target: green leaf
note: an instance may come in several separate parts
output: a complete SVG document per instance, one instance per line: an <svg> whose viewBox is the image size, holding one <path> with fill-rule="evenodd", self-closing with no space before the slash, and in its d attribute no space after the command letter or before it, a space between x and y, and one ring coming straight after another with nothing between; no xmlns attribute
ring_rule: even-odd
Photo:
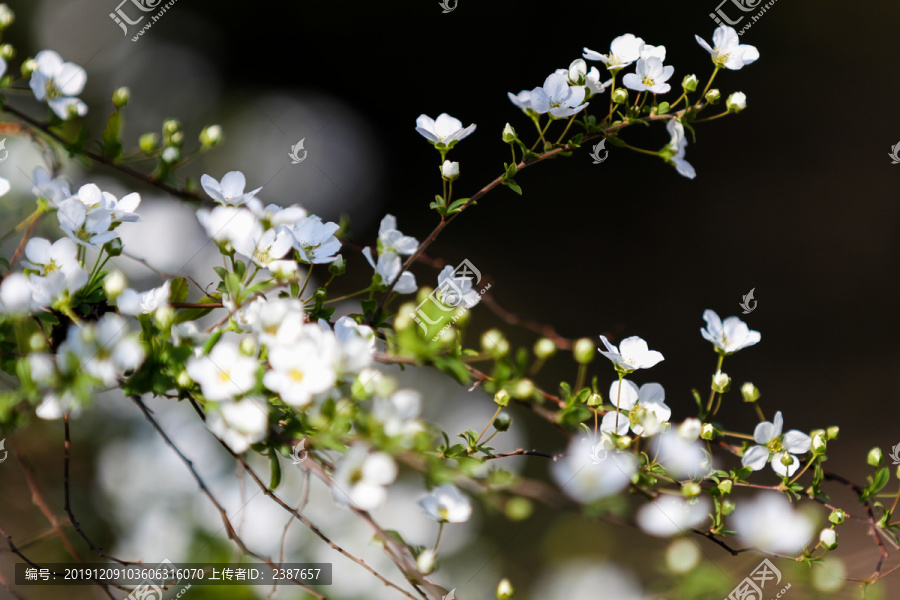
<svg viewBox="0 0 900 600"><path fill-rule="evenodd" d="M503 183L510 189L517 194L522 195L522 190L520 186L516 182L512 180L507 180Z"/></svg>
<svg viewBox="0 0 900 600"><path fill-rule="evenodd" d="M506 179L512 179L517 174L518 170L517 165L514 163L508 165L504 163L505 173Z"/></svg>
<svg viewBox="0 0 900 600"><path fill-rule="evenodd" d="M620 147L624 147L626 143L616 136L610 136L606 138L612 145Z"/></svg>
<svg viewBox="0 0 900 600"><path fill-rule="evenodd" d="M182 303L186 301L188 297L188 285L186 279L182 277L174 278L170 285L170 290L169 301L175 303Z"/></svg>
<svg viewBox="0 0 900 600"><path fill-rule="evenodd" d="M103 150L104 156L111 158L116 159L122 154L122 144L119 136L122 123L122 115L117 111L110 115L106 128L102 136Z"/></svg>
<svg viewBox="0 0 900 600"><path fill-rule="evenodd" d="M270 469L270 480L269 489L273 491L279 487L282 479L282 472L278 453L273 450L275 449L269 449Z"/></svg>
<svg viewBox="0 0 900 600"><path fill-rule="evenodd" d="M461 212L462 208L469 200L469 198L461 198L451 203L451 205L446 209L446 214L453 214ZM476 204L476 202L472 202L472 204Z"/></svg>
<svg viewBox="0 0 900 600"><path fill-rule="evenodd" d="M662 115L668 113L670 110L670 104L667 102L662 102L658 105L657 110L657 114Z"/></svg>

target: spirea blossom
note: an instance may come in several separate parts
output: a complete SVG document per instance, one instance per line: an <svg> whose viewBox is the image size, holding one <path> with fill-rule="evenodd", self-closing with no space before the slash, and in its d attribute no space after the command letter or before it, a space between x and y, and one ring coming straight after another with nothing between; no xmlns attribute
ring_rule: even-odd
<svg viewBox="0 0 900 600"><path fill-rule="evenodd" d="M256 359L242 354L236 344L229 340L220 340L207 355L190 358L185 367L188 375L201 386L201 391L207 399L216 401L231 400L252 390L256 384L256 375L258 368Z"/></svg>
<svg viewBox="0 0 900 600"><path fill-rule="evenodd" d="M650 351L646 341L637 336L625 338L620 344L619 348L611 344L605 336L601 335L600 338L607 351L598 348L600 353L612 361L616 369L627 374L635 370L650 368L663 360L663 355L657 351Z"/></svg>
<svg viewBox="0 0 900 600"><path fill-rule="evenodd" d="M472 513L472 503L455 485L447 483L439 486L421 498L419 502L427 515L438 522L455 523L462 523L467 521Z"/></svg>
<svg viewBox="0 0 900 600"><path fill-rule="evenodd" d="M50 50L42 50L34 58L36 67L32 73L29 84L37 101L46 101L51 110L62 120L67 120L73 115L82 116L88 113L88 106L77 97L83 90L87 79L86 71L82 67L70 62L64 62L57 52Z"/></svg>
<svg viewBox="0 0 900 600"><path fill-rule="evenodd" d="M734 28L725 25L721 25L714 31L712 48L701 36L695 35L696 40L700 46L706 50L712 57L714 64L732 70L738 70L756 61L760 56L756 46L740 44L740 39Z"/></svg>
<svg viewBox="0 0 900 600"><path fill-rule="evenodd" d="M418 117L416 123L416 131L430 142L438 147L444 147L451 148L457 143L475 131L476 125L472 124L467 127L463 128L462 122L443 112L436 120L423 114Z"/></svg>
<svg viewBox="0 0 900 600"><path fill-rule="evenodd" d="M396 480L397 468L391 456L383 452L370 452L368 448L356 444L337 462L333 479L332 495L336 503L345 507L349 505L362 510L372 510L382 505L387 498L386 486Z"/></svg>
<svg viewBox="0 0 900 600"><path fill-rule="evenodd" d="M583 55L585 59L593 61L600 61L604 63L609 70L618 70L627 67L641 57L641 51L644 46L644 40L631 34L625 34L614 39L611 44L609 54L604 54L585 48L583 50Z"/></svg>
<svg viewBox="0 0 900 600"><path fill-rule="evenodd" d="M584 101L586 89L582 86L570 86L566 76L557 73L553 73L545 79L543 86L534 88L531 93L531 108L540 115L548 113L555 118L570 117L588 106Z"/></svg>
<svg viewBox="0 0 900 600"><path fill-rule="evenodd" d="M201 177L201 185L206 192L212 199L221 204L233 206L239 206L244 204L253 198L263 188L261 187L245 193L246 179L243 173L239 171L232 171L225 174L220 181L206 174Z"/></svg>
<svg viewBox="0 0 900 600"><path fill-rule="evenodd" d="M810 518L803 513L794 510L789 500L779 493L766 491L751 500L745 500L740 503L728 522L745 544L764 552L790 553L798 551L808 543L814 532L813 524Z"/></svg>
<svg viewBox="0 0 900 600"><path fill-rule="evenodd" d="M734 353L744 348L754 345L761 340L761 332L750 330L746 323L735 316L729 317L722 321L714 310L708 309L702 315L707 324L706 328L701 328L701 334L703 338L713 343L717 351L726 355Z"/></svg>
<svg viewBox="0 0 900 600"><path fill-rule="evenodd" d="M764 421L758 424L754 431L754 440L758 445L749 448L742 458L742 465L757 471L763 468L771 456L771 465L773 470L782 477L791 477L800 466L800 462L796 455L802 455L809 452L812 441L810 436L798 430L790 430L782 435L783 427L783 419L782 412L777 411L772 422Z"/></svg>

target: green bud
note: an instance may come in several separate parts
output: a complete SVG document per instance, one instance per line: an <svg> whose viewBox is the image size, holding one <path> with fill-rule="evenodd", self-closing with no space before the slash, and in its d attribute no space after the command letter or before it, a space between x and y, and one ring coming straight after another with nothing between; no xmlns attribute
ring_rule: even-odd
<svg viewBox="0 0 900 600"><path fill-rule="evenodd" d="M127 286L127 282L125 277L119 270L114 270L106 275L103 283L103 287L108 299L115 300L124 290Z"/></svg>
<svg viewBox="0 0 900 600"><path fill-rule="evenodd" d="M163 133L168 137L169 137L176 133L181 131L182 127L180 122L176 119L169 119L165 121L164 120L162 129Z"/></svg>
<svg viewBox="0 0 900 600"><path fill-rule="evenodd" d="M839 525L843 524L846 518L846 513L841 509L836 509L831 512L828 519L832 524Z"/></svg>
<svg viewBox="0 0 900 600"><path fill-rule="evenodd" d="M329 266L329 272L331 275L338 276L343 275L346 271L346 263L340 253L332 262Z"/></svg>
<svg viewBox="0 0 900 600"><path fill-rule="evenodd" d="M704 423L701 429L701 433L700 437L705 440L711 440L715 438L716 433L714 428L711 423Z"/></svg>
<svg viewBox="0 0 900 600"><path fill-rule="evenodd" d="M612 94L612 101L616 104L623 104L628 102L628 91L624 88L617 88Z"/></svg>
<svg viewBox="0 0 900 600"><path fill-rule="evenodd" d="M106 244L104 247L107 253L111 257L117 257L121 255L123 247L123 244L120 238L115 238Z"/></svg>
<svg viewBox="0 0 900 600"><path fill-rule="evenodd" d="M139 141L139 146L141 151L148 155L153 153L157 150L159 142L159 135L156 133L150 132L152 133L146 133L140 136Z"/></svg>
<svg viewBox="0 0 900 600"><path fill-rule="evenodd" d="M10 60L15 57L16 52L14 48L11 44L4 44L0 46L0 57L6 60Z"/></svg>
<svg viewBox="0 0 900 600"><path fill-rule="evenodd" d="M510 398L509 392L505 389L502 389L495 393L494 400L495 403L502 407L506 407L508 405Z"/></svg>
<svg viewBox="0 0 900 600"><path fill-rule="evenodd" d="M166 303L154 311L154 316L158 326L162 330L167 330L173 325L176 315L174 309ZM253 337L248 337L244 340L253 340ZM253 343L255 347L255 341Z"/></svg>
<svg viewBox="0 0 900 600"><path fill-rule="evenodd" d="M178 131L170 135L168 139L170 145L179 147L183 145L184 138L184 134L182 131Z"/></svg>
<svg viewBox="0 0 900 600"><path fill-rule="evenodd" d="M509 350L509 343L501 332L495 328L484 333L481 338L482 349L493 357L498 358L507 354Z"/></svg>
<svg viewBox="0 0 900 600"><path fill-rule="evenodd" d="M687 92L695 92L698 86L699 81L696 75L692 74L691 75L685 76L682 82L682 88Z"/></svg>
<svg viewBox="0 0 900 600"><path fill-rule="evenodd" d="M726 495L732 492L733 485L733 481L729 479L724 479L718 483L718 488L721 493Z"/></svg>
<svg viewBox="0 0 900 600"><path fill-rule="evenodd" d="M589 338L581 338L576 341L573 348L573 354L576 362L580 364L587 364L593 361L595 353L595 343Z"/></svg>
<svg viewBox="0 0 900 600"><path fill-rule="evenodd" d="M883 455L881 450L879 447L875 447L870 450L868 454L867 461L870 466L876 467L880 466L883 462Z"/></svg>
<svg viewBox="0 0 900 600"><path fill-rule="evenodd" d="M590 395L587 401L587 405L591 407L595 407L603 405L603 399L601 395L596 393Z"/></svg>
<svg viewBox="0 0 900 600"><path fill-rule="evenodd" d="M788 467L792 465L794 460L793 456L786 452L784 452L780 461L783 465L784 465Z"/></svg>
<svg viewBox="0 0 900 600"><path fill-rule="evenodd" d="M36 332L29 337L29 347L31 351L36 352L43 352L46 348L46 341L44 335Z"/></svg>
<svg viewBox="0 0 900 600"><path fill-rule="evenodd" d="M754 402L758 400L760 396L760 392L756 386L750 382L747 382L742 385L741 389L741 393L745 402Z"/></svg>
<svg viewBox="0 0 900 600"><path fill-rule="evenodd" d="M224 137L223 131L221 125L212 125L204 128L201 132L199 138L201 144L203 148L211 148L216 146L221 143Z"/></svg>
<svg viewBox="0 0 900 600"><path fill-rule="evenodd" d="M176 378L176 382L179 387L184 388L190 388L193 384L193 382L189 376L186 371L182 370L178 374Z"/></svg>
<svg viewBox="0 0 900 600"><path fill-rule="evenodd" d="M692 498L700 495L702 490L699 484L694 482L689 482L682 485L681 492L682 490L682 495L686 498Z"/></svg>
<svg viewBox="0 0 900 600"><path fill-rule="evenodd" d="M529 379L521 379L516 384L511 395L518 399L525 399L529 398L534 394L535 388L533 382Z"/></svg>
<svg viewBox="0 0 900 600"><path fill-rule="evenodd" d="M839 431L839 426L832 426L827 428L826 432L826 436L828 440L835 439L838 437Z"/></svg>
<svg viewBox="0 0 900 600"><path fill-rule="evenodd" d="M555 343L550 338L541 338L536 343L533 350L536 357L543 360L548 358L556 353L557 347Z"/></svg>
<svg viewBox="0 0 900 600"><path fill-rule="evenodd" d="M23 62L20 68L20 71L23 77L30 77L33 72L37 69L37 62L33 58L29 58Z"/></svg>
<svg viewBox="0 0 900 600"><path fill-rule="evenodd" d="M817 434L812 437L812 449L815 454L821 454L825 452L827 447L824 435L820 434Z"/></svg>
<svg viewBox="0 0 900 600"><path fill-rule="evenodd" d="M497 600L507 600L513 597L514 593L514 589L509 579L505 578L499 582L497 587L495 596Z"/></svg>
<svg viewBox="0 0 900 600"><path fill-rule="evenodd" d="M516 132L514 128L507 122L502 132L502 140L506 143L511 143L515 141L518 137Z"/></svg>
<svg viewBox="0 0 900 600"><path fill-rule="evenodd" d="M257 342L253 336L246 336L240 341L239 348L242 353L247 356L255 356L257 352L258 348Z"/></svg>
<svg viewBox="0 0 900 600"><path fill-rule="evenodd" d="M2 3L4 4L0 4L0 30L3 30L7 28L14 22L15 18L14 12L10 9L6 3Z"/></svg>
<svg viewBox="0 0 900 600"><path fill-rule="evenodd" d="M731 499L727 499L721 502L721 510L723 515L727 516L734 512L736 505Z"/></svg>
<svg viewBox="0 0 900 600"><path fill-rule="evenodd" d="M710 89L705 96L705 99L709 104L714 105L719 103L721 99L721 92L717 89Z"/></svg>
<svg viewBox="0 0 900 600"><path fill-rule="evenodd" d="M512 420L510 416L506 412L501 412L493 422L493 426L497 431L504 432L510 428Z"/></svg>
<svg viewBox="0 0 900 600"><path fill-rule="evenodd" d="M507 501L504 507L504 511L507 518L514 521L521 521L527 519L533 514L534 510L533 503L527 498L518 496L514 496Z"/></svg>
<svg viewBox="0 0 900 600"><path fill-rule="evenodd" d="M112 98L112 103L117 109L121 109L128 104L130 97L130 89L127 87L118 87L114 92Z"/></svg>

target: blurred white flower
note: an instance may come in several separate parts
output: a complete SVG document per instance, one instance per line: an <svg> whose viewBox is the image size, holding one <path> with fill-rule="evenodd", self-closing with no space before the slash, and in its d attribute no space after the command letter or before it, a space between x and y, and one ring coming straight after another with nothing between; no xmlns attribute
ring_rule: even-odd
<svg viewBox="0 0 900 600"><path fill-rule="evenodd" d="M523 90L517 94L508 93L508 97L514 105L523 111L532 110L531 101L531 90Z"/></svg>
<svg viewBox="0 0 900 600"><path fill-rule="evenodd" d="M87 77L86 71L82 67L70 62L64 62L58 53L51 50L41 50L34 58L36 67L32 73L29 85L38 101L46 101L48 105L60 119L65 120L69 119L73 113L82 116L88 113L88 106L76 97L83 91Z"/></svg>
<svg viewBox="0 0 900 600"><path fill-rule="evenodd" d="M225 339L218 341L209 354L190 358L185 367L189 376L201 386L201 391L207 399L216 401L227 400L250 392L256 384L258 364L256 359L243 355L235 343Z"/></svg>
<svg viewBox="0 0 900 600"><path fill-rule="evenodd" d="M688 144L684 131L684 127L682 123L674 118L667 121L666 127L671 137L668 148L675 152L669 160L676 168L677 172L686 178L693 179L696 177L696 172L693 166L684 158L686 153L686 148Z"/></svg>
<svg viewBox="0 0 900 600"><path fill-rule="evenodd" d="M333 478L332 495L337 504L345 507L351 504L356 508L363 510L372 510L383 504L387 498L386 486L394 482L397 475L397 467L390 455L383 452L370 452L366 447L358 445L351 447L337 464Z"/></svg>
<svg viewBox="0 0 900 600"><path fill-rule="evenodd" d="M371 416L382 424L385 434L390 437L399 436L411 436L424 430L424 424L418 419L421 409L421 396L418 391L407 389L400 389L387 398L378 396L373 399Z"/></svg>
<svg viewBox="0 0 900 600"><path fill-rule="evenodd" d="M736 316L728 317L723 323L715 311L708 309L702 315L707 324L707 328L701 328L701 334L703 338L713 343L718 351L727 355L756 344L761 340L761 334L757 331L750 330L746 323Z"/></svg>
<svg viewBox="0 0 900 600"><path fill-rule="evenodd" d="M22 263L25 268L37 271L39 275L44 276L57 271L61 272L65 277L68 290L72 293L85 285L88 280L88 273L82 268L77 256L78 249L75 243L69 238L61 238L51 244L48 240L41 238L32 238L26 245L24 253L27 260Z"/></svg>
<svg viewBox="0 0 900 600"><path fill-rule="evenodd" d="M233 452L240 454L246 451L251 444L264 439L268 425L267 412L267 407L264 399L257 397L248 397L236 402L226 402L220 403L208 412L206 424L210 431L229 446Z"/></svg>
<svg viewBox="0 0 900 600"><path fill-rule="evenodd" d="M94 324L90 323L82 326L72 325L68 329L66 338L57 351L57 363L60 370L65 373L83 372L97 379L105 386L110 386L116 383L116 379L127 371L137 368L143 363L146 353L137 335L129 333L127 321L118 314L108 313Z"/></svg>
<svg viewBox="0 0 900 600"><path fill-rule="evenodd" d="M376 342L376 336L371 327L359 324L352 318L345 316L337 320L334 325L333 333L338 343L335 354L334 369L340 375L355 375L371 364ZM320 319L319 324L328 334L332 333L331 328L326 321Z"/></svg>
<svg viewBox="0 0 900 600"><path fill-rule="evenodd" d="M61 178L52 178L49 172L41 166L34 168L33 175L33 180L35 184L31 191L37 198L44 198L54 207L71 195L68 182Z"/></svg>
<svg viewBox="0 0 900 600"><path fill-rule="evenodd" d="M439 486L419 499L419 503L429 517L439 522L458 523L466 522L471 516L473 508L470 500L453 484L447 483Z"/></svg>
<svg viewBox="0 0 900 600"><path fill-rule="evenodd" d="M171 281L167 281L162 285L145 292L138 292L129 288L124 290L119 296L116 301L117 307L120 313L129 315L148 314L153 312L161 306L168 305L169 299Z"/></svg>
<svg viewBox="0 0 900 600"><path fill-rule="evenodd" d="M270 346L268 358L272 369L265 373L263 380L265 386L278 394L283 401L294 406L302 407L311 403L314 395L327 391L336 383L336 377L333 367L335 348L334 336L330 333L326 334L319 328L312 326L302 328L299 340L288 346Z"/></svg>
<svg viewBox="0 0 900 600"><path fill-rule="evenodd" d="M564 565L551 570L540 579L536 586L536 592L530 597L543 599L578 600L643 600L647 598L641 590L639 582L626 570L620 565L591 562L583 558L566 559Z"/></svg>
<svg viewBox="0 0 900 600"><path fill-rule="evenodd" d="M592 460L590 450L583 444L573 439L570 443L565 456L552 463L551 470L552 475L562 491L579 502L587 503L616 494L630 485L632 476L637 472L637 464L635 459L630 453L610 452L604 461L597 463Z"/></svg>
<svg viewBox="0 0 900 600"><path fill-rule="evenodd" d="M306 322L305 311L302 302L295 298L274 298L270 300L260 297L251 302L244 311L246 324L259 336L260 342L267 346L280 346L289 347L299 341L301 332Z"/></svg>
<svg viewBox="0 0 900 600"><path fill-rule="evenodd" d="M0 313L9 314L16 314L27 313L32 307L34 302L33 298L32 289L29 284L29 280L23 273L11 273L0 282Z"/></svg>
<svg viewBox="0 0 900 600"><path fill-rule="evenodd" d="M418 249L419 243L415 238L405 235L397 229L396 217L390 214L386 214L380 224L378 233L379 247L379 253L391 251L401 255L411 255Z"/></svg>
<svg viewBox="0 0 900 600"><path fill-rule="evenodd" d="M199 222L210 238L220 244L232 244L234 240L248 236L259 223L255 216L249 211L242 208L221 205L211 209L199 209L196 214Z"/></svg>
<svg viewBox="0 0 900 600"><path fill-rule="evenodd" d="M793 509L790 502L782 494L774 492L763 492L751 500L745 499L740 502L728 522L745 544L764 552L772 552L787 553L799 551L809 542L814 530L812 520L806 515Z"/></svg>
<svg viewBox="0 0 900 600"><path fill-rule="evenodd" d="M394 292L402 294L414 293L418 289L416 283L415 276L411 273L405 270L401 275L402 262L399 256L395 253L391 251L383 252L378 258L377 265L373 259L371 248L367 247L363 249L363 254L380 278L381 284L386 287L395 279L399 276L401 276L394 288Z"/></svg>
<svg viewBox="0 0 900 600"><path fill-rule="evenodd" d="M666 495L661 495L653 501L641 507L636 516L637 523L644 532L659 537L668 537L680 534L689 533L691 529L697 528L708 519L708 515L711 509L711 504L708 498L704 496L693 502L688 501L680 496Z"/></svg>
<svg viewBox="0 0 900 600"><path fill-rule="evenodd" d="M658 462L677 479L692 479L704 474L710 469L702 445L695 441L689 441L674 431L668 431L654 438L652 442L653 453L656 453Z"/></svg>
<svg viewBox="0 0 900 600"><path fill-rule="evenodd" d="M239 171L232 171L225 174L220 182L206 173L201 178L201 184L203 188L210 197L217 202L224 205L239 206L246 203L254 197L263 188L261 187L245 193L246 179L243 173Z"/></svg>
<svg viewBox="0 0 900 600"><path fill-rule="evenodd" d="M259 199L254 197L247 202L246 206L257 218L265 229L276 228L281 225L292 227L303 219L308 216L308 212L304 209L296 205L292 205L284 208L274 204L264 206Z"/></svg>

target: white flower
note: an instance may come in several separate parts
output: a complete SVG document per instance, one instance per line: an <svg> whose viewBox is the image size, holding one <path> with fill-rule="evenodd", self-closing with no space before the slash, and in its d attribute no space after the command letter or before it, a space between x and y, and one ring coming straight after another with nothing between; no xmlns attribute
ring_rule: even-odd
<svg viewBox="0 0 900 600"><path fill-rule="evenodd" d="M375 334L371 327L359 324L352 318L344 316L335 323L333 332L338 344L335 355L334 368L337 373L344 375L355 375L371 364L376 341ZM326 320L320 320L319 324L328 334L333 333Z"/></svg>
<svg viewBox="0 0 900 600"><path fill-rule="evenodd" d="M66 340L59 346L57 362L62 373L72 373L80 371L96 378L106 386L114 385L117 378L127 371L138 368L143 362L145 357L145 351L137 336L128 332L128 322L117 314L105 314L96 324L89 324L82 326L73 325L68 328Z"/></svg>
<svg viewBox="0 0 900 600"><path fill-rule="evenodd" d="M219 205L212 209L199 209L196 214L199 222L206 231L208 236L220 244L232 244L234 240L249 236L254 229L260 225L253 213L247 210L230 206Z"/></svg>
<svg viewBox="0 0 900 600"><path fill-rule="evenodd" d="M645 43L641 48L640 53L640 58L645 60L651 57L657 58L664 63L666 56L666 50L665 46L653 46Z"/></svg>
<svg viewBox="0 0 900 600"><path fill-rule="evenodd" d="M49 172L42 167L36 167L33 172L33 180L35 184L31 191L37 198L45 198L52 206L56 207L60 203L71 195L68 182L60 178L52 178Z"/></svg>
<svg viewBox="0 0 900 600"><path fill-rule="evenodd" d="M85 204L75 197L71 197L60 204L57 213L61 229L74 241L80 245L98 248L119 237L118 232L111 230L112 222L112 215L109 211L99 207L89 209Z"/></svg>
<svg viewBox="0 0 900 600"><path fill-rule="evenodd" d="M258 366L256 359L243 355L236 344L228 340L220 340L213 348L209 354L190 358L185 367L188 375L201 386L202 393L207 399L216 401L229 400L246 393L252 390L256 384L256 377Z"/></svg>
<svg viewBox="0 0 900 600"><path fill-rule="evenodd" d="M588 60L603 62L609 70L617 70L627 67L633 62L641 58L641 51L644 46L644 41L632 34L626 34L616 38L612 41L609 54L605 55L587 48L583 49L583 57Z"/></svg>
<svg viewBox="0 0 900 600"><path fill-rule="evenodd" d="M421 396L418 391L402 389L395 392L388 398L378 396L373 399L371 416L382 424L385 435L390 437L399 436L407 437L425 430L422 422L418 419L421 408Z"/></svg>
<svg viewBox="0 0 900 600"><path fill-rule="evenodd" d="M814 531L813 524L810 518L804 514L793 510L789 501L782 494L773 492L763 492L751 500L742 500L728 522L745 544L764 552L789 553L799 551L807 544Z"/></svg>
<svg viewBox="0 0 900 600"><path fill-rule="evenodd" d="M32 73L30 85L37 101L46 101L48 105L60 119L67 120L74 113L81 117L88 112L87 105L76 97L84 88L87 77L85 70L81 67L73 63L63 61L59 54L51 50L42 50L34 58L36 67Z"/></svg>
<svg viewBox="0 0 900 600"><path fill-rule="evenodd" d="M82 268L77 256L77 246L70 238L62 238L52 243L42 238L32 238L25 246L25 255L28 260L23 262L23 266L29 269L37 271L40 276L45 276L53 272L60 272L66 277L66 286L70 293L74 293L86 284L88 280L88 273Z"/></svg>
<svg viewBox="0 0 900 600"><path fill-rule="evenodd" d="M587 503L616 494L630 485L632 476L637 472L637 464L635 459L630 453L610 452L606 459L598 463L592 460L591 455L578 440L573 439L568 448L566 455L552 464L551 471L553 477L563 492L577 501Z"/></svg>
<svg viewBox="0 0 900 600"><path fill-rule="evenodd" d="M247 202L253 198L263 187L245 193L246 181L244 174L239 171L231 171L224 175L221 182L206 174L201 177L201 185L208 195L215 201L225 205L238 206Z"/></svg>
<svg viewBox="0 0 900 600"><path fill-rule="evenodd" d="M0 314L20 314L27 313L33 306L34 302L32 292L32 288L29 284L29 280L23 273L11 273L0 282Z"/></svg>
<svg viewBox="0 0 900 600"><path fill-rule="evenodd" d="M268 269L274 278L278 279L280 281L293 281L295 282L299 280L299 268L297 263L292 260L273 260L268 265Z"/></svg>
<svg viewBox="0 0 900 600"><path fill-rule="evenodd" d="M462 127L461 121L444 113L435 120L423 114L418 117L416 123L416 131L433 144L450 148L476 130L476 125L472 124L465 128Z"/></svg>
<svg viewBox="0 0 900 600"><path fill-rule="evenodd" d="M231 450L237 454L245 452L251 444L265 439L268 423L266 402L260 397L249 397L236 402L222 402L207 412L206 425L211 432L228 445Z"/></svg>
<svg viewBox="0 0 900 600"><path fill-rule="evenodd" d="M709 52L715 65L732 70L737 70L757 60L760 56L757 48L751 45L740 44L739 37L736 31L731 27L721 24L715 31L713 37L713 48L704 40L695 34L695 38L699 45Z"/></svg>
<svg viewBox="0 0 900 600"><path fill-rule="evenodd" d="M691 442L695 441L699 438L702 431L703 424L698 418L686 418L678 428L677 433L686 441Z"/></svg>
<svg viewBox="0 0 900 600"><path fill-rule="evenodd" d="M666 93L672 88L669 84L665 83L674 73L674 67L670 66L664 66L661 60L655 56L651 56L646 59L642 58L637 61L636 69L636 73L629 73L624 76L623 81L624 85L630 89L638 91L648 91L655 94Z"/></svg>
<svg viewBox="0 0 900 600"><path fill-rule="evenodd" d="M441 292L443 302L451 306L459 306L463 303L467 308L472 308L480 302L482 296L475 288L471 277L467 276L458 276L455 268L447 264L438 275L438 288Z"/></svg>
<svg viewBox="0 0 900 600"><path fill-rule="evenodd" d="M600 72L596 67L592 67L587 73L584 80L584 84L588 91L590 96L596 95L604 92L608 86L612 83L612 79L609 79L605 82L601 83L600 78Z"/></svg>
<svg viewBox="0 0 900 600"><path fill-rule="evenodd" d="M272 369L264 374L263 383L269 389L277 393L283 401L293 406L304 407L311 403L314 395L325 392L334 386L336 377L333 367L335 339L331 334L325 335L320 328L313 327L303 327L298 341L288 346L270 346L268 358Z"/></svg>
<svg viewBox="0 0 900 600"><path fill-rule="evenodd" d="M566 76L554 73L547 77L542 87L535 87L531 93L531 105L533 110L539 114L549 113L553 118L560 118L572 116L588 106L588 103L584 103L585 93L585 88L581 86L570 86Z"/></svg>
<svg viewBox="0 0 900 600"><path fill-rule="evenodd" d="M4 178L0 177L0 196L2 196L9 192L10 188L10 184L8 180Z"/></svg>
<svg viewBox="0 0 900 600"><path fill-rule="evenodd" d="M709 468L707 457L701 445L695 441L690 441L674 431L667 431L652 439L651 446L660 464L677 479L692 479L707 472Z"/></svg>
<svg viewBox="0 0 900 600"><path fill-rule="evenodd" d="M412 273L405 271L401 274L402 264L400 257L390 250L379 255L377 265L372 256L371 248L366 247L363 251L363 254L375 271L375 273L380 279L381 285L386 288L399 274L400 278L392 291L402 294L414 293L417 289L415 277Z"/></svg>
<svg viewBox="0 0 900 600"><path fill-rule="evenodd" d="M291 230L287 227L282 225L274 229L263 230L262 225L257 222L245 236L235 236L232 240L232 245L237 252L249 258L257 265L264 268L268 267L271 262L283 258L291 249L296 240Z"/></svg>
<svg viewBox="0 0 900 600"><path fill-rule="evenodd" d="M251 302L247 308L244 317L247 324L259 337L261 343L267 346L278 346L289 347L299 341L301 332L306 322L305 312L302 302L295 298L275 298L270 300L260 297Z"/></svg>
<svg viewBox="0 0 900 600"><path fill-rule="evenodd" d="M276 228L280 225L292 227L304 218L308 216L308 212L300 206L294 205L283 208L274 204L263 206L259 199L254 197L247 201L246 206L257 218L265 229L272 228Z"/></svg>
<svg viewBox="0 0 900 600"><path fill-rule="evenodd" d="M89 209L103 209L109 212L113 223L132 222L138 222L142 219L134 212L140 204L141 199L139 193L132 193L125 196L120 200L108 192L102 192L96 184L86 184L80 188L76 194L71 197L80 201Z"/></svg>
<svg viewBox="0 0 900 600"><path fill-rule="evenodd" d="M659 351L650 351L647 344L642 338L636 336L628 337L620 343L621 350L610 343L606 337L601 334L600 338L606 348L606 352L598 348L599 352L612 361L616 369L627 374L638 369L648 369L665 359Z"/></svg>
<svg viewBox="0 0 900 600"><path fill-rule="evenodd" d="M419 503L430 518L442 523L464 523L470 518L473 509L469 498L465 495L453 484L447 483L439 486L419 499Z"/></svg>
<svg viewBox="0 0 900 600"><path fill-rule="evenodd" d="M390 251L403 255L412 255L418 248L419 244L418 240L410 236L407 236L397 229L396 217L388 213L382 220L379 227L378 236L380 245L379 252ZM458 175L458 163L449 163L457 165L456 172ZM446 160L445 165L450 162Z"/></svg>
<svg viewBox="0 0 900 600"><path fill-rule="evenodd" d="M161 286L150 290L146 292L140 292L130 289L125 289L119 296L116 301L117 307L120 313L129 315L148 314L153 312L161 306L168 305L171 281L167 281Z"/></svg>
<svg viewBox="0 0 900 600"><path fill-rule="evenodd" d="M636 516L636 522L644 532L659 537L669 537L680 534L688 533L693 529L697 528L707 520L711 507L709 499L704 496L694 502L690 502L679 496L661 495L653 501L641 507Z"/></svg>
<svg viewBox="0 0 900 600"><path fill-rule="evenodd" d="M368 449L362 446L352 446L337 464L334 475L332 491L335 502L345 507L351 504L356 508L368 511L381 506L387 498L387 491L384 487L396 480L397 468L392 458L384 452L370 453Z"/></svg>
<svg viewBox="0 0 900 600"><path fill-rule="evenodd" d="M508 97L513 104L521 110L526 112L530 110L533 110L531 104L531 90L523 90L517 94L508 93Z"/></svg>
<svg viewBox="0 0 900 600"><path fill-rule="evenodd" d="M782 436L783 424L783 417L781 411L777 411L772 423L765 421L758 424L754 431L754 439L759 445L749 448L742 458L742 465L757 471L763 468L769 460L771 453L771 467L778 475L791 477L799 467L800 462L796 455L806 454L810 449L812 440L808 435L797 430L790 430ZM783 460L791 461L791 465L785 465Z"/></svg>
<svg viewBox="0 0 900 600"><path fill-rule="evenodd" d="M441 173L442 177L448 180L455 180L459 175L459 162L452 162L446 159L441 166Z"/></svg>
<svg viewBox="0 0 900 600"><path fill-rule="evenodd" d="M36 414L39 418L47 420L56 420L62 418L68 411L72 416L76 416L80 412L80 408L76 403L76 398L71 392L67 391L60 396L55 393L50 393L46 395L41 403L36 409Z"/></svg>
<svg viewBox="0 0 900 600"><path fill-rule="evenodd" d="M32 275L28 281L34 304L42 307L53 306L57 301L63 299L69 294L67 277L61 271L54 271L45 276Z"/></svg>
<svg viewBox="0 0 900 600"><path fill-rule="evenodd" d="M726 318L724 324L715 311L708 309L702 315L707 324L707 328L701 328L701 334L703 338L713 343L718 351L727 355L756 344L761 340L761 333L749 329L745 322L734 316Z"/></svg>
<svg viewBox="0 0 900 600"><path fill-rule="evenodd" d="M673 153L668 160L675 166L678 173L690 179L694 179L696 175L695 170L692 165L685 160L686 147L688 143L685 135L683 123L675 119L671 119L667 121L666 127L671 137L668 147Z"/></svg>
<svg viewBox="0 0 900 600"><path fill-rule="evenodd" d="M602 419L600 430L604 432L613 433L624 435L628 432L629 426L636 435L652 435L658 432L660 424L668 421L671 416L671 409L664 403L665 395L663 387L657 383L647 383L640 387L628 380L614 381L609 389L609 401L623 411L628 411L629 415L623 415L613 411L608 412Z"/></svg>
<svg viewBox="0 0 900 600"><path fill-rule="evenodd" d="M323 223L318 216L311 216L300 220L291 230L294 236L294 246L301 255L300 261L309 264L322 264L332 262L341 250L341 242L333 234L341 227L336 223Z"/></svg>

